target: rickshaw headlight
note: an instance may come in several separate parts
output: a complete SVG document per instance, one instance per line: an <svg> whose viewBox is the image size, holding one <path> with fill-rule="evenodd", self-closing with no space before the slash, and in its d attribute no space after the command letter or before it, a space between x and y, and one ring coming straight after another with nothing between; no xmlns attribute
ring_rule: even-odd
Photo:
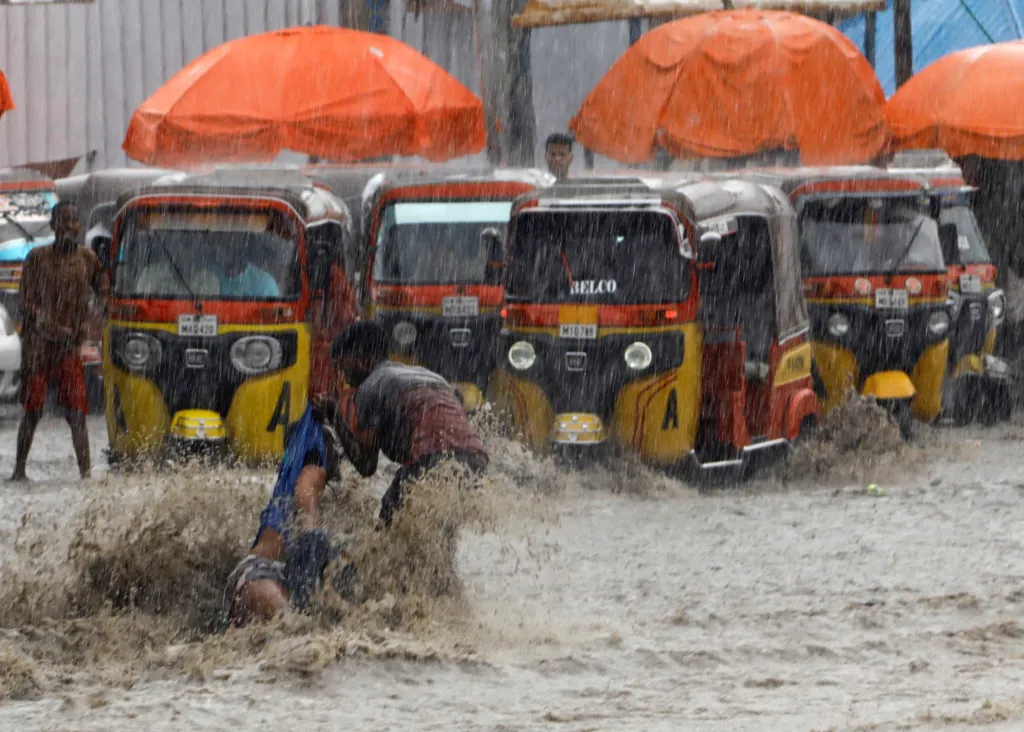
<svg viewBox="0 0 1024 732"><path fill-rule="evenodd" d="M230 352L231 360L236 369L247 375L260 374L275 370L280 367L282 360L282 351L280 343L277 339L266 336L251 336L238 339L232 346Z"/></svg>
<svg viewBox="0 0 1024 732"><path fill-rule="evenodd" d="M633 370L642 370L648 367L652 363L653 357L652 351L647 344L640 342L635 342L626 348L624 355L625 360L628 367Z"/></svg>
<svg viewBox="0 0 1024 732"><path fill-rule="evenodd" d="M534 347L529 342L523 341L519 341L512 345L508 353L508 361L514 368L521 371L529 369L536 362L536 355Z"/></svg>
<svg viewBox="0 0 1024 732"><path fill-rule="evenodd" d="M828 331L835 337L842 337L848 334L851 325L849 317L842 313L833 313L828 319Z"/></svg>
<svg viewBox="0 0 1024 732"><path fill-rule="evenodd" d="M934 336L942 336L949 330L950 320L948 313L944 310L940 310L932 313L929 318L927 326L929 333Z"/></svg>
<svg viewBox="0 0 1024 732"><path fill-rule="evenodd" d="M392 336L397 345L405 347L409 346L414 343L417 337L417 329L412 323L405 321L401 321L395 325L392 332Z"/></svg>
<svg viewBox="0 0 1024 732"><path fill-rule="evenodd" d="M1005 312L1005 298L1004 294L1000 289L988 296L988 309L994 325L999 324L1003 319Z"/></svg>
<svg viewBox="0 0 1024 732"><path fill-rule="evenodd" d="M162 355L162 349L158 340L148 335L136 333L128 336L121 349L121 354L125 364L129 369L138 370L154 367L160 362Z"/></svg>

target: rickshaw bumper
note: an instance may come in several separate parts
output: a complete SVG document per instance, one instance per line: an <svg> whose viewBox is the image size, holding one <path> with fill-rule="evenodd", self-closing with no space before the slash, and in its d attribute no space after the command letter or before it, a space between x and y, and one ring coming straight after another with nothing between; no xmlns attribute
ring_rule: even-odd
<svg viewBox="0 0 1024 732"><path fill-rule="evenodd" d="M555 415L551 431L551 440L555 445L590 446L597 446L603 444L606 438L603 422L597 414L570 412Z"/></svg>
<svg viewBox="0 0 1024 732"><path fill-rule="evenodd" d="M195 409L189 409L176 412L171 421L169 436L172 443L181 444L212 443L222 443L226 442L228 435L227 427L221 415L214 411Z"/></svg>
<svg viewBox="0 0 1024 732"><path fill-rule="evenodd" d="M786 439L771 439L753 443L743 448L736 458L711 462L701 462L695 451L690 451L683 467L684 477L704 488L713 486L739 482L781 460L788 458L793 449L793 443Z"/></svg>
<svg viewBox="0 0 1024 732"><path fill-rule="evenodd" d="M482 407L486 401L483 391L475 384L463 382L459 382L454 385L456 392L466 411L471 412L476 410Z"/></svg>
<svg viewBox="0 0 1024 732"><path fill-rule="evenodd" d="M902 371L883 371L871 375L865 380L862 390L863 396L872 396L879 401L888 401L911 400L916 395L917 391L909 375Z"/></svg>

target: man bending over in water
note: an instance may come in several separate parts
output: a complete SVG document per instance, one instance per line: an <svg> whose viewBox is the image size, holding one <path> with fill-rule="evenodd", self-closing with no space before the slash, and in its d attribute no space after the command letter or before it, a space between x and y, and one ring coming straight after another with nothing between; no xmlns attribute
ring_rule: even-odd
<svg viewBox="0 0 1024 732"><path fill-rule="evenodd" d="M487 469L488 457L484 445L469 422L455 390L444 378L428 369L388 361L388 335L382 327L371 321L360 321L346 328L332 343L332 361L347 383L356 388L354 395L340 406L324 402L320 408L333 425L346 454L361 475L368 478L376 472L379 452L401 466L382 500L380 518L385 526L390 526L395 513L400 507L405 487L444 460L453 459L479 474Z"/></svg>

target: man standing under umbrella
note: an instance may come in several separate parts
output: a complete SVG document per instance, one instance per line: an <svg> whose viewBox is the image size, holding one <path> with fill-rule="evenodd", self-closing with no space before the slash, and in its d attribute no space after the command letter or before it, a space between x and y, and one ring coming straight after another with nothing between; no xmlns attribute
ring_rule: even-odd
<svg viewBox="0 0 1024 732"><path fill-rule="evenodd" d="M55 237L54 244L33 249L24 262L21 286L23 321L22 334L21 400L25 411L17 436L16 461L12 481L26 480L25 467L35 431L41 416L48 387L55 385L59 404L64 406L81 477L88 477L91 468L86 419L88 404L83 363L79 354L88 323L90 291L101 291L102 268L98 258L91 250L76 244L81 225L78 209L74 204L64 201L58 203L51 212L51 224Z"/></svg>

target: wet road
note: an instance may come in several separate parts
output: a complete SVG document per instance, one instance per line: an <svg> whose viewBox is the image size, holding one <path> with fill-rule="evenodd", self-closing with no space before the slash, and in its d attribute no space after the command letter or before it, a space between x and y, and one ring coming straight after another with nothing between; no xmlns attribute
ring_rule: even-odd
<svg viewBox="0 0 1024 732"><path fill-rule="evenodd" d="M328 644L323 669L307 675L273 668L271 648L208 670L200 680L164 670L129 669L130 683L114 684L83 674L61 684L44 666L36 669L41 688L27 700L0 701L0 727L7 729L234 729L259 725L277 729L750 730L967 729L1016 730L1024 728L1024 532L1024 468L1020 425L993 429L948 430L926 435L925 446L850 481L763 482L710 496L650 474L559 476L560 487L523 488L510 515L489 532L464 531L458 558L467 607L421 630L363 635L361 643ZM80 496L98 488L78 484L64 423L54 419L43 424L29 472L42 479L31 487L0 486L0 552L25 539L18 529L27 513L29 525L60 527L70 517ZM541 484L553 480L551 469L507 446L506 467ZM14 421L0 422L0 472L9 473L12 463ZM315 634L297 639L291 654L323 652L324 641ZM104 443L102 422L90 420L95 446ZM867 482L881 484L885 495L868 494Z"/></svg>

